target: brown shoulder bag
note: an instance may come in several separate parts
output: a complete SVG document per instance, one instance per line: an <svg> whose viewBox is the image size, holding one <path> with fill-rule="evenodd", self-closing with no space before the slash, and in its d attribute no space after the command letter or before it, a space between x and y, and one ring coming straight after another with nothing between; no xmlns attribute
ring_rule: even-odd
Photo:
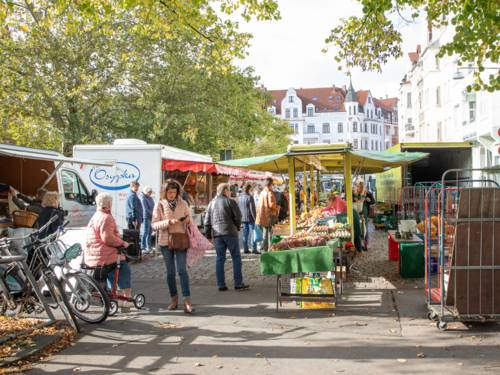
<svg viewBox="0 0 500 375"><path fill-rule="evenodd" d="M190 244L189 241L189 237L187 233L170 233L169 231L167 239L167 245L169 250L174 251L185 251L189 248ZM163 219L167 219L166 218L164 211L163 205L161 202L160 205L162 212Z"/></svg>

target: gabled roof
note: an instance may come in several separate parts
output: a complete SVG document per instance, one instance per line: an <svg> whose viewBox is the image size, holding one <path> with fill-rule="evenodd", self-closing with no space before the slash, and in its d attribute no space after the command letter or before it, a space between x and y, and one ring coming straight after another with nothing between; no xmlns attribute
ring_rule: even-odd
<svg viewBox="0 0 500 375"><path fill-rule="evenodd" d="M389 111L393 111L397 106L398 100L398 98L394 97L390 98L384 98L386 99L381 98L377 99L378 98L373 98L375 105Z"/></svg>
<svg viewBox="0 0 500 375"><path fill-rule="evenodd" d="M412 52L408 53L409 58L412 63L416 63L419 59L421 52L421 44L417 45L416 52Z"/></svg>
<svg viewBox="0 0 500 375"><path fill-rule="evenodd" d="M316 112L346 112L343 104L346 93L342 88L336 87L324 87L322 88L306 88L296 89L297 96L302 100L302 113L306 113L306 106L309 104L314 104ZM287 93L287 90L270 90L272 98L272 105L276 107L276 114L281 114L281 102L285 97Z"/></svg>
<svg viewBox="0 0 500 375"><path fill-rule="evenodd" d="M359 104L364 106L367 100L369 94L369 90L360 90L357 92L358 102Z"/></svg>

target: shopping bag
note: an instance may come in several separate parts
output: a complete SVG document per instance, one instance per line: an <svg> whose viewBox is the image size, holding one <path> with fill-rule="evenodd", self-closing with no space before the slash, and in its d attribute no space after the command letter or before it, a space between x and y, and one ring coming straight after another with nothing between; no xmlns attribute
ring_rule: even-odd
<svg viewBox="0 0 500 375"><path fill-rule="evenodd" d="M255 242L262 242L263 240L263 234L262 230L260 226L256 224L254 227L253 233L253 237L255 240Z"/></svg>
<svg viewBox="0 0 500 375"><path fill-rule="evenodd" d="M212 249L213 247L212 243L201 233L196 225L190 222L187 226L186 231L189 238L190 246L187 251L187 263L188 267L191 267L197 263L204 255L206 250Z"/></svg>

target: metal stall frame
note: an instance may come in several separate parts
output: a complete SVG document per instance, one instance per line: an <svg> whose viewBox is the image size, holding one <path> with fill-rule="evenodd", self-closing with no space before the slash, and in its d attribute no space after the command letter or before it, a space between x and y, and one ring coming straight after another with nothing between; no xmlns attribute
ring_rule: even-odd
<svg viewBox="0 0 500 375"><path fill-rule="evenodd" d="M500 270L500 266L495 266L495 228L494 223L500 221L499 217L484 217L481 210L481 218L458 218L460 199L461 194L466 188L459 185L471 184L471 189L480 189L482 202L485 189L498 188L500 187L496 181L488 179L478 180L465 180L457 178L459 173L476 171L500 174L500 167L490 168L452 169L443 172L441 181L435 183L436 188L430 188L427 194L426 205L427 232L430 225L429 204L433 191L436 195L438 214L438 238L435 242L426 235L426 287L428 318L435 321L439 330L446 330L449 322L475 322L500 321L500 313L483 313L481 306L481 298L479 302L480 308L479 313L470 313L468 296L466 313L461 313L457 307L457 275L453 279L453 305L449 306L447 302L447 294L449 290L450 279L447 286L445 274L449 279L451 270L460 271L467 271L467 280L469 280L469 271L479 271L479 287L481 291L481 270ZM483 254L482 230L483 222L492 222L493 228L492 265L483 265L481 260L479 265L473 265L457 266L453 251L456 243L457 227L458 223L468 223L470 232L470 223L481 223L481 239L478 250L481 258ZM439 251L437 277L438 285L438 293L433 293L430 257L431 246L437 242ZM492 285L493 309L495 306L495 286L493 273L492 278ZM470 258L470 239L467 243L467 264ZM447 233L446 225L453 225L453 234ZM446 260L446 249L451 244L450 258ZM456 179L446 179L452 172L456 175ZM481 183L480 187L474 187L474 183ZM469 294L469 285L467 281L467 297ZM495 216L495 205L493 205L493 213ZM483 186L491 183L492 186ZM451 186L454 182L456 186Z"/></svg>

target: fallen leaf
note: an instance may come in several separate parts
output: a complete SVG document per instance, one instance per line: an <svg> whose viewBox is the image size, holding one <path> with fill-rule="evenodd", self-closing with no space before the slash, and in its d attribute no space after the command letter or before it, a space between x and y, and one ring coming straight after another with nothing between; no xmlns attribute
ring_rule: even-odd
<svg viewBox="0 0 500 375"><path fill-rule="evenodd" d="M77 368L73 368L72 372L73 370L73 372L77 372L81 371L81 368L79 367L75 367Z"/></svg>
<svg viewBox="0 0 500 375"><path fill-rule="evenodd" d="M116 344L113 344L112 347L118 347L120 345Z"/></svg>
<svg viewBox="0 0 500 375"><path fill-rule="evenodd" d="M263 355L260 353L256 353L256 355L255 353L256 357L260 357Z"/></svg>
<svg viewBox="0 0 500 375"><path fill-rule="evenodd" d="M425 354L423 353L418 353L417 356L419 358L425 358Z"/></svg>
<svg viewBox="0 0 500 375"><path fill-rule="evenodd" d="M218 358L218 354L214 354L213 357L214 358Z"/></svg>
<svg viewBox="0 0 500 375"><path fill-rule="evenodd" d="M221 365L217 366L217 369L222 369L223 367L224 366Z"/></svg>
<svg viewBox="0 0 500 375"><path fill-rule="evenodd" d="M201 367L204 365L202 364L197 362L196 364L195 362L195 367Z"/></svg>
<svg viewBox="0 0 500 375"><path fill-rule="evenodd" d="M463 366L463 363L459 362L461 363L457 363L458 366Z"/></svg>
<svg viewBox="0 0 500 375"><path fill-rule="evenodd" d="M407 363L407 359L404 359L400 358L396 360L400 363Z"/></svg>

